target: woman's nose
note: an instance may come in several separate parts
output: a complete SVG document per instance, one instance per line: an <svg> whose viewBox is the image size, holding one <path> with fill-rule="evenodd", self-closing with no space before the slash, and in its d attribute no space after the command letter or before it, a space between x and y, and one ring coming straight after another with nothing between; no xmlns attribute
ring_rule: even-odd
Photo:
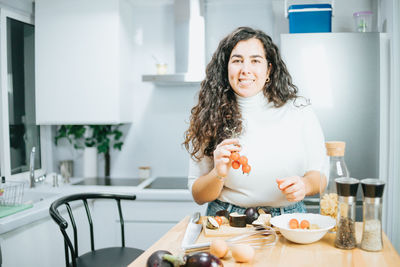
<svg viewBox="0 0 400 267"><path fill-rule="evenodd" d="M248 64L245 62L242 64L241 73L244 74L248 74L250 73L250 69Z"/></svg>

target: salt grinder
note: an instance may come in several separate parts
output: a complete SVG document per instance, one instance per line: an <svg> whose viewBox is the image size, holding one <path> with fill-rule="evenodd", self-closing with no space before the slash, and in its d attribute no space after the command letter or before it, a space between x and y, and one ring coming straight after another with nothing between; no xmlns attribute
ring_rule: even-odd
<svg viewBox="0 0 400 267"><path fill-rule="evenodd" d="M342 249L351 249L356 247L355 225L356 209L356 198L359 180L354 178L345 177L335 179L336 187L337 187L338 199L337 231L335 241L335 246Z"/></svg>
<svg viewBox="0 0 400 267"><path fill-rule="evenodd" d="M382 237L382 199L384 188L385 183L381 180L368 178L361 180L361 184L363 192L363 231L361 245L360 247L364 250L369 251L381 251L383 246Z"/></svg>

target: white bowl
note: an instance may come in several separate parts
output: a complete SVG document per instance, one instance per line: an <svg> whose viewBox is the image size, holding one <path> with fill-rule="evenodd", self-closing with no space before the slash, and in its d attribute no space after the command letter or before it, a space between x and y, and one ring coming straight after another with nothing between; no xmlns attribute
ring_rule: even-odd
<svg viewBox="0 0 400 267"><path fill-rule="evenodd" d="M308 213L294 213L290 214L285 214L278 216L274 217L270 220L271 224L279 228L279 230L285 238L293 242L303 244L307 244L315 242L319 240L331 229L336 225L336 220L328 216L318 214ZM304 229L289 229L289 221L294 218L300 222L305 219L309 221L310 225L313 224L317 224L320 229L314 229L310 230Z"/></svg>

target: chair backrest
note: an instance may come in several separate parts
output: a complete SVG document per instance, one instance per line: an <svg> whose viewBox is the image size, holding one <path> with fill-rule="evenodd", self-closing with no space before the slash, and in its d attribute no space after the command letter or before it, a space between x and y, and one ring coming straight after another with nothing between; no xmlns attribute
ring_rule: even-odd
<svg viewBox="0 0 400 267"><path fill-rule="evenodd" d="M112 199L116 200L119 215L121 230L121 237L122 247L125 247L124 221L121 206L121 200L135 200L137 196L133 195L110 194L106 193L82 193L78 194L75 194L62 197L54 201L49 208L49 212L51 217L58 225L62 233L64 238L65 254L66 266L69 266L69 253L71 253L72 262L73 266L76 266L76 259L79 255L78 250L78 237L76 224L71 207L69 203L75 201L82 201L84 205L90 229L91 249L93 251L95 250L94 243L93 223L92 218L87 200L92 199ZM74 242L73 244L67 232L68 223L61 215L57 208L65 206L67 210L73 229Z"/></svg>

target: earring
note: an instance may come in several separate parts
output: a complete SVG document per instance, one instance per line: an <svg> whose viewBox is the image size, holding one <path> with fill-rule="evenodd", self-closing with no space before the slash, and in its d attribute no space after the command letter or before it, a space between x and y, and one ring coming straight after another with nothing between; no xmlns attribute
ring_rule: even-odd
<svg viewBox="0 0 400 267"><path fill-rule="evenodd" d="M267 77L266 82L267 83L271 82L270 81L270 77Z"/></svg>

